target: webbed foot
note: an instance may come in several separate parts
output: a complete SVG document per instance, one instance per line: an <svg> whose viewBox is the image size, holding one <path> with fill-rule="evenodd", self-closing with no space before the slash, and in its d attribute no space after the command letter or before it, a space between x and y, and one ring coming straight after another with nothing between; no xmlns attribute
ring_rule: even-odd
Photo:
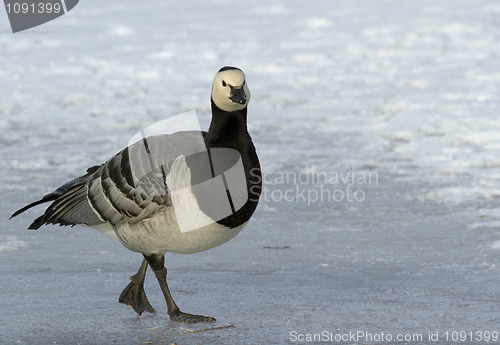
<svg viewBox="0 0 500 345"><path fill-rule="evenodd" d="M145 277L147 266L147 261L143 259L143 263L136 274L130 278L131 282L127 286L122 292L119 298L119 302L131 306L138 315L141 315L143 312L156 313L155 309L151 306L146 296L143 285Z"/></svg>
<svg viewBox="0 0 500 345"><path fill-rule="evenodd" d="M172 312L170 315L171 320L181 322L191 323L204 322L215 322L216 320L215 318L207 316L198 315L190 314L182 312L180 310L176 312Z"/></svg>

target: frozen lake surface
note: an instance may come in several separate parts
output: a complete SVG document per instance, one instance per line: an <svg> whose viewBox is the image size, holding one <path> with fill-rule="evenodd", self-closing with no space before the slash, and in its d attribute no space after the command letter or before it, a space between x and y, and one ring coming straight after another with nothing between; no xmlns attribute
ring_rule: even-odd
<svg viewBox="0 0 500 345"><path fill-rule="evenodd" d="M500 1L396 1L256 1L241 3L223 0L175 2L86 1L53 22L13 35L5 14L0 21L0 188L3 197L0 212L0 344L284 344L305 343L312 334L333 334L324 344L450 344L459 331L468 332L464 344L482 344L476 336L500 330ZM213 250L190 255L166 254L171 291L182 310L217 317L216 325L185 325L170 321L158 285L149 270L145 289L158 314L139 316L116 300L141 263L141 256L90 229L47 226L37 231L24 230L43 210L39 207L9 221L9 214L120 151L138 130L166 117L196 109L204 129L210 124L210 84L216 71L226 64L244 69L252 94L248 122L265 174L263 199L249 225L233 240ZM237 327L194 333L183 330L230 324ZM358 332L369 332L374 338L334 338Z"/></svg>

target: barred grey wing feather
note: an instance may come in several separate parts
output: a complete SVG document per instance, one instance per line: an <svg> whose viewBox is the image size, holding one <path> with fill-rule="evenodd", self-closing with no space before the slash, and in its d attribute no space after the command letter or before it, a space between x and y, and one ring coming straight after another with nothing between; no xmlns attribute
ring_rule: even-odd
<svg viewBox="0 0 500 345"><path fill-rule="evenodd" d="M93 178L88 185L88 199L91 206L98 215L105 221L114 226L123 222L135 222L148 217L163 207L168 206L169 202L168 194L165 192L166 186L162 187L165 194L163 198L154 197L157 195L147 193L141 189L140 181L134 176L129 163L130 151L136 149L134 145L127 148L115 156L103 165L95 174ZM148 157L138 157L134 152L134 158L143 161ZM147 170L142 165L141 169Z"/></svg>
<svg viewBox="0 0 500 345"><path fill-rule="evenodd" d="M42 203L52 201L42 216L38 217L29 228L36 229L45 224L74 225L78 224L90 226L96 226L106 223L114 226L120 223L135 223L151 216L158 211L165 207L171 206L170 192L165 180L173 161L180 155L188 155L206 150L202 134L198 132L180 132L170 135L161 135L150 137L137 142L118 153L105 163L88 169L87 174L69 182L60 187L40 200L30 204L16 212L13 217L32 207Z"/></svg>

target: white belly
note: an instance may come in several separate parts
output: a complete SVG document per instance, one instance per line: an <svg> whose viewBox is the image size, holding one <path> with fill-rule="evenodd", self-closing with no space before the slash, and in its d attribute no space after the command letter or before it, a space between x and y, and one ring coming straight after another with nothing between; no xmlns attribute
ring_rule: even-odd
<svg viewBox="0 0 500 345"><path fill-rule="evenodd" d="M135 224L129 223L118 224L114 230L111 225L105 224L96 227L92 227L106 235L119 240L126 247L130 250L146 254L162 254L166 252L185 253L193 253L213 248L227 242L239 233L246 223L231 229L217 223L213 223L198 229L185 232L181 232L176 219L175 213L172 208L167 208L154 214L151 218L145 219Z"/></svg>

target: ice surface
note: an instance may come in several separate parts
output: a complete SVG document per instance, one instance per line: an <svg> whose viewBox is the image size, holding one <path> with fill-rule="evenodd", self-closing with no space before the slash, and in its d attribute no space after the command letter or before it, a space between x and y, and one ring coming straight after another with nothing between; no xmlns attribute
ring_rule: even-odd
<svg viewBox="0 0 500 345"><path fill-rule="evenodd" d="M26 247L26 243L23 241L19 240L16 236L7 235L4 235L0 236L0 253L2 252L6 252L15 251L20 248L25 247Z"/></svg>
<svg viewBox="0 0 500 345"><path fill-rule="evenodd" d="M6 14L0 22L0 186L2 194L0 245L0 344L272 344L305 343L291 339L291 332L310 334L326 331L340 334L359 331L424 335L424 340L407 344L447 344L444 331L500 331L500 207L500 4L497 0L382 1L266 1L238 2L223 0L174 2L80 1L71 12L49 23L14 35L10 31ZM175 298L183 310L217 317L217 325L233 324L237 327L190 334L182 328L202 328L208 325L183 325L169 321L158 285L149 271L145 288L158 315L137 317L131 309L117 303L118 296L140 264L141 257L96 232L82 228L45 227L37 231L24 230L42 209L31 210L9 221L11 213L120 151L137 131L166 117L195 109L205 130L209 122L211 81L215 72L226 64L243 68L253 95L249 109L249 127L266 174L264 197L249 225L233 241L212 250L190 255L167 255L168 278ZM398 342L358 340L326 343L365 344L392 344ZM354 173L356 180L335 181L334 177ZM427 340L429 332L440 332L438 341ZM366 183L368 174L378 177Z"/></svg>

